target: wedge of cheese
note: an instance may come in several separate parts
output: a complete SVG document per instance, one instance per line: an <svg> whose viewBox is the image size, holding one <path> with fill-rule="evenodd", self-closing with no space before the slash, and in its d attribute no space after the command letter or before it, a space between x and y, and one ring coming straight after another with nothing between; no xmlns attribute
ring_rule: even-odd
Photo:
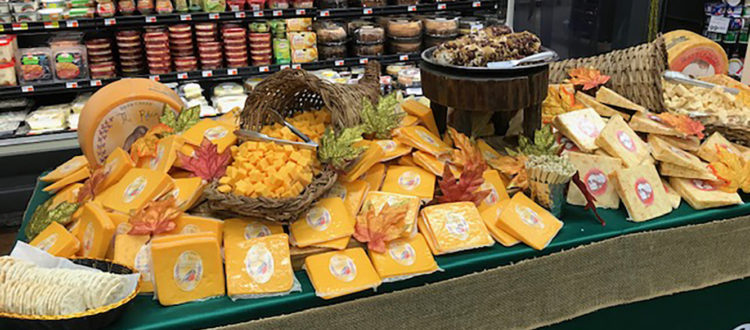
<svg viewBox="0 0 750 330"><path fill-rule="evenodd" d="M734 145L725 138L719 132L715 132L708 138L702 143L697 153L698 156L708 162L713 162L718 160L718 154L717 147L727 148L727 152L728 151L739 155L740 153L734 146Z"/></svg>
<svg viewBox="0 0 750 330"><path fill-rule="evenodd" d="M415 116L410 115L406 115L402 120L401 125L399 126L404 127L418 125L420 122L419 118Z"/></svg>
<svg viewBox="0 0 750 330"><path fill-rule="evenodd" d="M414 164L413 166L417 166L430 172L434 174L435 176L442 177L445 167L447 160L439 160L432 155L422 151L416 151L412 153L412 160ZM460 171L450 164L449 166L450 169L456 177L460 176Z"/></svg>
<svg viewBox="0 0 750 330"><path fill-rule="evenodd" d="M396 162L397 165L408 166L418 166L413 159L413 153L411 154L405 155L397 159Z"/></svg>
<svg viewBox="0 0 750 330"><path fill-rule="evenodd" d="M646 140L650 143L652 138L656 137L676 147L684 150L690 152L696 152L700 147L700 140L695 136L690 136L683 138L675 136L662 135L658 134L649 134Z"/></svg>
<svg viewBox="0 0 750 330"><path fill-rule="evenodd" d="M204 181L199 177L192 177L190 178L186 178L174 179L174 188L171 192L172 196L176 198L176 203L180 210L185 211L191 208L201 196L205 185Z"/></svg>
<svg viewBox="0 0 750 330"><path fill-rule="evenodd" d="M237 241L243 241L261 237L269 236L275 234L280 234L284 233L283 225L259 220L236 218L232 218L224 220L223 233L224 245L233 244Z"/></svg>
<svg viewBox="0 0 750 330"><path fill-rule="evenodd" d="M366 254L362 248L353 248L342 251L337 251L318 254L310 256L305 259L305 269L318 297L325 299L329 299L357 292L375 288L380 285L381 279Z"/></svg>
<svg viewBox="0 0 750 330"><path fill-rule="evenodd" d="M71 257L80 249L80 241L62 225L60 223L53 221L29 243L29 244L38 248L52 255L65 258Z"/></svg>
<svg viewBox="0 0 750 330"><path fill-rule="evenodd" d="M599 102L594 97L587 94L581 91L577 91L575 95L576 101L580 103L589 108L593 109L601 116L606 117L610 117L614 115L619 115L624 118L630 120L630 115L619 111L614 109Z"/></svg>
<svg viewBox="0 0 750 330"><path fill-rule="evenodd" d="M483 174L484 181L478 190L486 190L490 191L489 195L483 200L477 208L481 212L495 205L504 200L510 199L505 187L506 186L497 170L486 170Z"/></svg>
<svg viewBox="0 0 750 330"><path fill-rule="evenodd" d="M484 222L484 223L491 235L496 241L504 246L509 247L517 244L521 241L498 227L497 224L503 211L510 202L510 199L506 199L481 212L481 216Z"/></svg>
<svg viewBox="0 0 750 330"><path fill-rule="evenodd" d="M623 96L610 89L603 86L599 88L596 94L596 101L605 104L639 112L648 112L645 108L629 100Z"/></svg>
<svg viewBox="0 0 750 330"><path fill-rule="evenodd" d="M629 126L636 132L648 133L672 136L683 137L686 135L680 132L675 129L664 124L661 118L650 112L638 112L632 116L629 122Z"/></svg>
<svg viewBox="0 0 750 330"><path fill-rule="evenodd" d="M596 140L596 145L605 150L608 154L621 159L626 167L632 167L638 165L648 158L650 152L648 147L624 121L620 116L612 116Z"/></svg>
<svg viewBox="0 0 750 330"><path fill-rule="evenodd" d="M601 118L593 109L589 108L569 112L555 116L553 123L556 128L564 135L575 143L579 148L585 152L593 152L598 147L595 142L605 125L604 121Z"/></svg>
<svg viewBox="0 0 750 330"><path fill-rule="evenodd" d="M420 214L420 230L428 241L433 253L438 255L494 245L494 241L486 228L479 212L474 204L470 202L457 202L434 205L423 208Z"/></svg>
<svg viewBox="0 0 750 330"><path fill-rule="evenodd" d="M723 191L709 181L697 179L669 178L670 182L672 186L688 203L692 207L697 210L726 206L731 205L741 204L742 200L738 193L735 192L731 193Z"/></svg>
<svg viewBox="0 0 750 330"><path fill-rule="evenodd" d="M615 184L618 194L624 203L632 221L640 222L652 219L668 213L672 211L672 205L662 184L662 182L654 166L649 164L644 164L639 166L623 169L619 169L614 172Z"/></svg>
<svg viewBox="0 0 750 330"><path fill-rule="evenodd" d="M435 135L439 137L439 131L434 118L432 110L427 106L415 100L411 99L405 101L400 104L401 109L408 114L417 118L422 122L427 129ZM410 125L402 125L405 126L412 126Z"/></svg>
<svg viewBox="0 0 750 330"><path fill-rule="evenodd" d="M87 165L74 171L68 175L43 188L43 191L48 192L55 192L60 190L66 187L71 184L87 179L90 175L90 171Z"/></svg>
<svg viewBox="0 0 750 330"><path fill-rule="evenodd" d="M366 199L359 213L363 214L373 208L378 213L387 204L391 207L397 207L403 205L407 205L407 210L404 222L404 226L401 232L401 236L406 237L411 237L416 233L417 229L416 225L420 204L420 199L415 196L384 192L371 192L367 194Z"/></svg>
<svg viewBox="0 0 750 330"><path fill-rule="evenodd" d="M374 165L359 178L362 180L368 182L371 191L376 191L380 190L382 184L385 176L386 167L383 163L378 163Z"/></svg>
<svg viewBox="0 0 750 330"><path fill-rule="evenodd" d="M212 120L207 118L200 121L191 127L182 134L186 142L194 146L200 146L200 145L204 138L217 145L217 150L220 154L228 147L235 144L238 139L234 133L235 128L234 126L221 121Z"/></svg>
<svg viewBox="0 0 750 330"><path fill-rule="evenodd" d="M713 181L717 180L717 178L708 167L708 165L704 163L704 167L702 170L698 170L690 168L683 167L669 163L663 162L659 164L659 173L664 176L669 177L674 177L692 179L699 179Z"/></svg>
<svg viewBox="0 0 750 330"><path fill-rule="evenodd" d="M499 159L501 157L500 153L499 153L482 139L478 139L477 142L477 147L486 161L489 162Z"/></svg>
<svg viewBox="0 0 750 330"><path fill-rule="evenodd" d="M96 200L101 202L104 206L122 213L129 214L131 210L135 210L141 207L146 203L153 200L158 197L164 192L172 190L174 186L174 181L165 173L148 169L134 168L127 172L120 181L116 183L97 196Z"/></svg>
<svg viewBox="0 0 750 330"><path fill-rule="evenodd" d="M114 240L114 251L113 262L125 265L137 270L140 274L140 278L141 288L139 292L144 293L153 292L153 274L151 268L151 261L150 246L147 244L150 238L150 235L139 235L117 234Z"/></svg>
<svg viewBox="0 0 750 330"><path fill-rule="evenodd" d="M355 180L366 173L374 166L379 163L385 154L382 148L381 148L375 143L367 141L363 141L356 146L363 146L367 148L360 156L358 160L348 168L346 174L340 177L341 180L345 182L350 182Z"/></svg>
<svg viewBox="0 0 750 330"><path fill-rule="evenodd" d="M221 220L205 217L194 216L186 214L183 214L174 220L175 224L175 228L172 230L156 236L189 234L196 233L210 233L217 241L217 243L221 244L222 240L224 222Z"/></svg>
<svg viewBox="0 0 750 330"><path fill-rule="evenodd" d="M383 159L382 157L380 161L385 162L402 156L411 153L412 147L403 144L392 140L377 140L373 142L382 149L384 153Z"/></svg>
<svg viewBox="0 0 750 330"><path fill-rule="evenodd" d="M520 192L515 194L508 204L504 207L496 224L499 228L533 248L537 250L541 250L548 246L551 241L557 234L564 224L546 210L537 204Z"/></svg>
<svg viewBox="0 0 750 330"><path fill-rule="evenodd" d="M555 140L558 145L562 146L561 154L565 154L569 152L581 152L581 149L570 139L558 131L555 134ZM601 148L597 148L595 152L601 151Z"/></svg>
<svg viewBox="0 0 750 330"><path fill-rule="evenodd" d="M160 140L157 145L155 157L148 157L140 167L147 168L157 171L166 173L170 171L177 158L177 154L185 143L186 139L179 135L171 135Z"/></svg>
<svg viewBox="0 0 750 330"><path fill-rule="evenodd" d="M351 236L354 232L355 220L340 198L325 198L320 200L307 212L296 221L289 225L289 229L294 245L301 247L305 247L325 242L344 237Z"/></svg>
<svg viewBox="0 0 750 330"><path fill-rule="evenodd" d="M437 264L429 249L424 237L420 234L416 234L414 237L397 239L387 243L385 252L380 253L369 250L368 252L374 267L382 280L386 282L403 279L414 276L423 275L435 272L439 269Z"/></svg>
<svg viewBox="0 0 750 330"><path fill-rule="evenodd" d="M704 163L696 156L686 152L656 137L650 139L649 143L652 148L654 158L664 163L668 163L682 167L698 171L705 170L706 167Z"/></svg>
<svg viewBox="0 0 750 330"><path fill-rule="evenodd" d="M59 166L44 176L41 177L40 180L46 182L54 182L64 178L77 171L83 168L89 166L85 156L75 156Z"/></svg>
<svg viewBox="0 0 750 330"><path fill-rule="evenodd" d="M310 246L316 247L337 250L342 250L346 248L349 244L351 237L349 236L345 236L347 237L344 237L325 242L314 244Z"/></svg>
<svg viewBox="0 0 750 330"><path fill-rule="evenodd" d="M81 243L81 248L79 251L79 256L94 258L104 258L112 240L115 232L115 227L102 207L97 203L92 201L86 203L83 207L83 211L79 220L79 229L77 234L77 238Z"/></svg>
<svg viewBox="0 0 750 330"><path fill-rule="evenodd" d="M333 185L327 194L326 198L336 197L341 199L345 203L346 207L353 216L357 214L365 197L370 190L370 185L367 181L361 180L356 180L354 181L345 183L337 182Z"/></svg>
<svg viewBox="0 0 750 330"><path fill-rule="evenodd" d="M77 201L77 197L81 187L84 185L79 183L75 183L67 186L61 190L56 194L52 196L53 200L50 206L50 210L63 202L74 203L78 202Z"/></svg>
<svg viewBox="0 0 750 330"><path fill-rule="evenodd" d="M106 174L105 178L99 185L100 189L104 190L107 188L120 181L127 172L135 166L133 161L129 154L120 147L116 147L109 155L106 159L103 165L103 169Z"/></svg>
<svg viewBox="0 0 750 330"><path fill-rule="evenodd" d="M225 266L227 293L230 297L237 298L249 295L281 293L290 291L294 284L294 276L289 252L288 236L282 233L244 241L238 241L224 247L226 262Z"/></svg>
<svg viewBox="0 0 750 330"><path fill-rule="evenodd" d="M681 198L680 194L676 191L674 189L666 180L662 178L662 184L664 187L668 197L672 205L673 209L677 209L681 203Z"/></svg>
<svg viewBox="0 0 750 330"><path fill-rule="evenodd" d="M449 156L453 149L440 139L439 135L435 134L421 126L401 127L395 131L395 140L419 150L429 153L439 159Z"/></svg>
<svg viewBox="0 0 750 330"><path fill-rule="evenodd" d="M577 169L580 179L586 186L588 190L596 199L594 203L596 207L614 209L619 208L620 200L615 189L614 184L610 182L609 176L617 170L622 168L622 163L619 159L606 156L594 155L590 155L574 152L570 152L568 156L570 163ZM568 204L584 206L588 203L580 190L577 185L571 183L568 189L567 200Z"/></svg>
<svg viewBox="0 0 750 330"><path fill-rule="evenodd" d="M435 183L435 175L420 168L407 166L392 166L387 169L386 176L381 191L414 196L418 197L425 201L429 201L433 199Z"/></svg>

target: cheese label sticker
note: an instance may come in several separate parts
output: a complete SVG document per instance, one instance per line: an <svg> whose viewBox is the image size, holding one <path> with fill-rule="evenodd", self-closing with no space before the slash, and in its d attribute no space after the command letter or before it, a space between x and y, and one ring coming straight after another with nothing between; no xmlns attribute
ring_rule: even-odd
<svg viewBox="0 0 750 330"><path fill-rule="evenodd" d="M427 133L421 130L417 130L416 132L419 137L426 142L433 146L438 147L439 145L432 136L431 136Z"/></svg>
<svg viewBox="0 0 750 330"><path fill-rule="evenodd" d="M559 135L557 141L559 145L562 145L564 150L571 151L580 151L580 149L571 140L566 137L562 135Z"/></svg>
<svg viewBox="0 0 750 330"><path fill-rule="evenodd" d="M129 203L133 201L144 189L147 184L147 179L141 175L140 177L136 178L133 182L128 185L124 191L123 200L124 203Z"/></svg>
<svg viewBox="0 0 750 330"><path fill-rule="evenodd" d="M59 170L60 174L67 174L67 173L72 171L72 170L76 169L82 165L80 160L78 159L74 159L62 165Z"/></svg>
<svg viewBox="0 0 750 330"><path fill-rule="evenodd" d="M224 137L228 134L228 130L225 127L221 126L216 126L206 130L204 133L204 138L205 136L208 140L212 141L223 138Z"/></svg>
<svg viewBox="0 0 750 330"><path fill-rule="evenodd" d="M331 222L331 218L330 214L328 210L322 207L314 207L307 213L306 217L306 221L308 225L312 228L317 231L325 231L329 226Z"/></svg>
<svg viewBox="0 0 750 330"><path fill-rule="evenodd" d="M334 254L329 260L329 270L332 275L338 279L345 282L350 282L356 277L357 273L356 265L351 258L345 255L339 254Z"/></svg>
<svg viewBox="0 0 750 330"><path fill-rule="evenodd" d="M163 145L159 145L157 148L157 153L155 157L151 159L149 165L151 169L156 169L158 165L159 162L163 156L165 151L165 147Z"/></svg>
<svg viewBox="0 0 750 330"><path fill-rule="evenodd" d="M250 239L263 237L271 235L270 229L266 226L262 224L258 223L249 223L244 228L244 238L249 241Z"/></svg>
<svg viewBox="0 0 750 330"><path fill-rule="evenodd" d="M486 181L480 186L481 187L477 190L481 191L485 190L489 190L490 192L484 200L485 203L489 205L493 205L499 201L499 195L497 191L493 185Z"/></svg>
<svg viewBox="0 0 750 330"><path fill-rule="evenodd" d="M36 247L44 251L49 251L49 249L56 243L58 235L55 233L49 236L37 244Z"/></svg>
<svg viewBox="0 0 750 330"><path fill-rule="evenodd" d="M647 206L652 204L654 200L654 194L653 189L650 183L644 178L639 178L635 183L635 188L636 194L643 204L647 205Z"/></svg>
<svg viewBox="0 0 750 330"><path fill-rule="evenodd" d="M151 281L152 273L151 275L150 260L150 252L148 246L144 244L141 247L135 257L134 262L134 268L141 274L141 278L145 281Z"/></svg>
<svg viewBox="0 0 750 330"><path fill-rule="evenodd" d="M461 214L453 213L447 215L445 225L446 230L450 233L457 238L462 241L467 239L469 235L469 225Z"/></svg>
<svg viewBox="0 0 750 330"><path fill-rule="evenodd" d="M180 234L186 234L199 233L200 231L198 227L196 225L192 224L187 224L189 225L184 226L180 232Z"/></svg>
<svg viewBox="0 0 750 330"><path fill-rule="evenodd" d="M327 195L327 197L337 197L343 200L346 198L348 192L344 186L337 182L334 185L329 191Z"/></svg>
<svg viewBox="0 0 750 330"><path fill-rule="evenodd" d="M115 232L116 235L127 234L132 228L132 227L129 222L124 222L117 225Z"/></svg>
<svg viewBox="0 0 750 330"><path fill-rule="evenodd" d="M711 184L710 182L698 179L691 179L691 184L696 188L703 191L715 191L716 187Z"/></svg>
<svg viewBox="0 0 750 330"><path fill-rule="evenodd" d="M582 118L579 122L578 120L577 126L580 132L590 137L597 137L600 133L599 129L594 125L594 123L587 118Z"/></svg>
<svg viewBox="0 0 750 330"><path fill-rule="evenodd" d="M393 151L396 147L397 146L395 142L391 140L380 140L382 141L377 141L377 143L385 153L388 153Z"/></svg>
<svg viewBox="0 0 750 330"><path fill-rule="evenodd" d="M625 132L623 131L617 131L616 135L621 145L626 149L631 152L635 152L636 150L636 145L632 138Z"/></svg>
<svg viewBox="0 0 750 330"><path fill-rule="evenodd" d="M389 256L396 262L401 265L406 266L410 266L415 263L416 257L416 253L413 247L407 242L396 241L389 244L388 249Z"/></svg>
<svg viewBox="0 0 750 330"><path fill-rule="evenodd" d="M404 189L411 191L421 183L420 175L412 171L406 171L400 175L398 179L398 184Z"/></svg>
<svg viewBox="0 0 750 330"><path fill-rule="evenodd" d="M83 256L88 255L89 251L92 249L94 241L95 235L95 231L94 226L92 222L89 222L86 227L83 238Z"/></svg>
<svg viewBox="0 0 750 330"><path fill-rule="evenodd" d="M199 254L193 251L183 251L178 258L173 269L173 279L175 280L177 287L184 291L191 291L195 289L202 278L203 272L202 260Z"/></svg>
<svg viewBox="0 0 750 330"><path fill-rule="evenodd" d="M660 124L663 123L662 119L657 116L650 114L648 114L647 117L651 120Z"/></svg>
<svg viewBox="0 0 750 330"><path fill-rule="evenodd" d="M248 274L256 283L263 284L270 280L274 272L274 260L272 255L263 243L259 243L252 246L247 252L245 259L244 258L245 269Z"/></svg>
<svg viewBox="0 0 750 330"><path fill-rule="evenodd" d="M490 160L494 160L498 158L495 154L488 150L486 150L482 153L484 157L485 158Z"/></svg>
<svg viewBox="0 0 750 330"><path fill-rule="evenodd" d="M600 170L596 168L593 168L586 173L584 177L584 181L588 189L593 195L598 196L606 193L608 180L606 175Z"/></svg>
<svg viewBox="0 0 750 330"><path fill-rule="evenodd" d="M515 210L522 222L531 227L535 227L540 229L544 229L544 224L541 220L541 218L535 211L528 207L520 205L516 205Z"/></svg>

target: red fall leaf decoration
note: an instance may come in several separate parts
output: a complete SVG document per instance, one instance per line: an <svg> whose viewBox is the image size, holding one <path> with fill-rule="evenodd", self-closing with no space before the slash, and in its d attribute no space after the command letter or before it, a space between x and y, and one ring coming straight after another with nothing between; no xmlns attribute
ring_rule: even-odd
<svg viewBox="0 0 750 330"><path fill-rule="evenodd" d="M82 205L86 202L94 199L105 187L101 187L101 183L106 179L107 174L104 170L104 167L100 167L92 173L90 177L84 182L83 186L79 189L77 197L77 202Z"/></svg>
<svg viewBox="0 0 750 330"><path fill-rule="evenodd" d="M155 235L173 230L176 226L174 220L182 214L176 204L176 200L172 195L167 198L149 202L139 209L131 213L129 220L131 228L128 234L133 235L147 235L151 234Z"/></svg>
<svg viewBox="0 0 750 330"><path fill-rule="evenodd" d="M703 132L705 128L703 124L700 122L691 118L687 115L683 114L677 114L666 112L656 115L666 125L673 128L682 133L689 135L694 135L700 139L704 139L704 134Z"/></svg>
<svg viewBox="0 0 750 330"><path fill-rule="evenodd" d="M188 157L181 153L177 154L182 164L182 168L189 171L194 175L200 177L209 182L224 175L227 167L231 160L231 154L228 148L221 154L218 153L218 147L209 140L204 138L199 147L195 149L194 156Z"/></svg>
<svg viewBox="0 0 750 330"><path fill-rule="evenodd" d="M483 174L488 167L479 153L473 155L468 159L460 176L457 180L448 166L444 167L443 175L438 184L443 195L437 197L438 203L447 203L463 201L473 202L477 206L492 192L488 190L479 190L484 181Z"/></svg>
<svg viewBox="0 0 750 330"><path fill-rule="evenodd" d="M601 85L603 85L610 80L610 76L604 75L598 70L591 68L576 68L568 70L568 73L570 77L569 82L575 85L583 85L582 89L585 91L596 88Z"/></svg>
<svg viewBox="0 0 750 330"><path fill-rule="evenodd" d="M592 210L594 214L596 219L600 222L602 226L606 225L605 221L600 217L597 211L594 203L596 200L595 196L589 191L586 185L580 179L578 172L576 172L572 178L572 182L577 186L584 196L586 200L586 205L584 206L584 210Z"/></svg>
<svg viewBox="0 0 750 330"><path fill-rule="evenodd" d="M357 216L357 222L355 226L354 238L360 242L368 244L368 249L383 254L386 250L386 244L390 241L400 237L405 225L405 217L408 209L408 205L404 204L393 207L386 203L379 212L375 212L375 207L370 206L367 211L362 214Z"/></svg>

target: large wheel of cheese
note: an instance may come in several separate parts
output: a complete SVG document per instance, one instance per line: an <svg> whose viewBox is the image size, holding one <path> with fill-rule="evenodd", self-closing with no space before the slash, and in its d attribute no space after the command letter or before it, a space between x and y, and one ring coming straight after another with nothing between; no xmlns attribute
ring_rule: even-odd
<svg viewBox="0 0 750 330"><path fill-rule="evenodd" d="M82 110L79 121L78 130L78 138L81 149L91 165L95 167L104 163L107 157L116 147L120 147L127 151L135 140L146 133L150 128L158 124L165 105L176 111L180 111L184 105L177 94L165 85L148 79L137 78L119 80L106 86L94 93Z"/></svg>

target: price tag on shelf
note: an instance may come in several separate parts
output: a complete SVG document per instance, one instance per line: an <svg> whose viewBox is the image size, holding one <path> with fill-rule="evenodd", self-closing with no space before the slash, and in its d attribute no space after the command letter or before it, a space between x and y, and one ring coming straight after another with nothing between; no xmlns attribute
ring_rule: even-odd
<svg viewBox="0 0 750 330"><path fill-rule="evenodd" d="M423 94L422 89L421 87L408 87L410 88L406 88L406 94L409 95L421 95Z"/></svg>
<svg viewBox="0 0 750 330"><path fill-rule="evenodd" d="M104 21L105 26L109 26L116 25L116 19L114 18L105 18Z"/></svg>
<svg viewBox="0 0 750 330"><path fill-rule="evenodd" d="M712 32L720 34L726 34L728 30L731 19L726 17L720 16L711 16L708 27L708 32Z"/></svg>
<svg viewBox="0 0 750 330"><path fill-rule="evenodd" d="M301 64L292 64L292 66L290 66L294 69L301 69Z"/></svg>
<svg viewBox="0 0 750 330"><path fill-rule="evenodd" d="M145 18L145 22L148 23L156 23L157 21L157 17L155 16L146 16Z"/></svg>
<svg viewBox="0 0 750 330"><path fill-rule="evenodd" d="M343 66L345 63L345 61L343 60L335 60L334 63L335 66Z"/></svg>
<svg viewBox="0 0 750 330"><path fill-rule="evenodd" d="M188 73L184 72L179 72L181 73L177 73L177 79L187 79L188 77Z"/></svg>
<svg viewBox="0 0 750 330"><path fill-rule="evenodd" d="M59 22L55 21L51 21L53 22L44 22L44 28L47 29L55 29L59 28Z"/></svg>
<svg viewBox="0 0 750 330"><path fill-rule="evenodd" d="M401 61L405 61L409 60L409 55L403 54L404 55L399 55L399 60Z"/></svg>
<svg viewBox="0 0 750 330"><path fill-rule="evenodd" d="M286 64L280 66L280 70L284 70L285 69L290 68L290 65Z"/></svg>
<svg viewBox="0 0 750 330"><path fill-rule="evenodd" d="M330 15L330 11L328 10L321 10L320 13L320 17L329 17Z"/></svg>
<svg viewBox="0 0 750 330"><path fill-rule="evenodd" d="M227 74L230 75L237 75L238 73L238 72L237 68L229 68L231 69L227 69Z"/></svg>
<svg viewBox="0 0 750 330"><path fill-rule="evenodd" d="M24 30L28 30L28 24L26 23L13 23L12 26L12 30L15 31Z"/></svg>
<svg viewBox="0 0 750 330"><path fill-rule="evenodd" d="M304 9L296 9L296 12L295 10L296 15L304 15L306 14L306 10Z"/></svg>
<svg viewBox="0 0 750 330"><path fill-rule="evenodd" d="M66 27L71 28L75 28L79 27L79 22L76 20L70 20L66 21Z"/></svg>
<svg viewBox="0 0 750 330"><path fill-rule="evenodd" d="M360 64L367 64L369 61L369 59L367 58L360 58L359 61Z"/></svg>
<svg viewBox="0 0 750 330"><path fill-rule="evenodd" d="M214 20L218 20L220 18L220 14L218 13L209 13L208 17L210 18L208 19Z"/></svg>
<svg viewBox="0 0 750 330"><path fill-rule="evenodd" d="M202 73L202 77L212 77L213 75L213 71L211 70L203 70Z"/></svg>
<svg viewBox="0 0 750 330"><path fill-rule="evenodd" d="M90 86L93 87L98 87L102 86L102 84L101 80L91 80L90 82Z"/></svg>
<svg viewBox="0 0 750 330"><path fill-rule="evenodd" d="M154 81L160 81L160 76L158 75L150 75L149 78L150 79Z"/></svg>
<svg viewBox="0 0 750 330"><path fill-rule="evenodd" d="M235 14L235 18L244 18L246 17L246 13L243 11L236 11ZM240 8L236 9L239 10L239 9Z"/></svg>
<svg viewBox="0 0 750 330"><path fill-rule="evenodd" d="M437 10L445 10L447 7L448 6L444 3L438 3L437 6Z"/></svg>
<svg viewBox="0 0 750 330"><path fill-rule="evenodd" d="M371 8L363 8L363 14L365 15L369 15L373 14L373 9Z"/></svg>
<svg viewBox="0 0 750 330"><path fill-rule="evenodd" d="M253 14L254 17L264 17L264 11L262 10L257 10L259 11L254 11Z"/></svg>
<svg viewBox="0 0 750 330"><path fill-rule="evenodd" d="M261 72L269 72L270 70L268 66L260 66L259 68L258 66L258 71Z"/></svg>
<svg viewBox="0 0 750 330"><path fill-rule="evenodd" d="M272 14L274 17L278 17L283 15L283 11L281 10L274 10L272 13Z"/></svg>
<svg viewBox="0 0 750 330"><path fill-rule="evenodd" d="M33 92L34 90L34 86L30 85L28 86L21 86L21 91L24 93Z"/></svg>
<svg viewBox="0 0 750 330"><path fill-rule="evenodd" d="M407 12L416 12L417 10L417 6L415 5L409 5L407 8Z"/></svg>
<svg viewBox="0 0 750 330"><path fill-rule="evenodd" d="M183 21L191 21L192 19L192 18L191 14L181 14L180 16L180 20Z"/></svg>
<svg viewBox="0 0 750 330"><path fill-rule="evenodd" d="M471 3L473 8L478 8L482 6L481 1L475 1Z"/></svg>
<svg viewBox="0 0 750 330"><path fill-rule="evenodd" d="M470 32L472 33L476 33L482 29L483 29L483 24L472 24L470 27Z"/></svg>
<svg viewBox="0 0 750 330"><path fill-rule="evenodd" d="M0 32L4 32L5 31L5 27L4 24L0 24Z"/></svg>
<svg viewBox="0 0 750 330"><path fill-rule="evenodd" d="M78 84L78 82L66 82L66 88L69 89L74 89L79 87Z"/></svg>
<svg viewBox="0 0 750 330"><path fill-rule="evenodd" d="M239 11L242 9L237 5L229 5L229 7L230 11L235 12Z"/></svg>

